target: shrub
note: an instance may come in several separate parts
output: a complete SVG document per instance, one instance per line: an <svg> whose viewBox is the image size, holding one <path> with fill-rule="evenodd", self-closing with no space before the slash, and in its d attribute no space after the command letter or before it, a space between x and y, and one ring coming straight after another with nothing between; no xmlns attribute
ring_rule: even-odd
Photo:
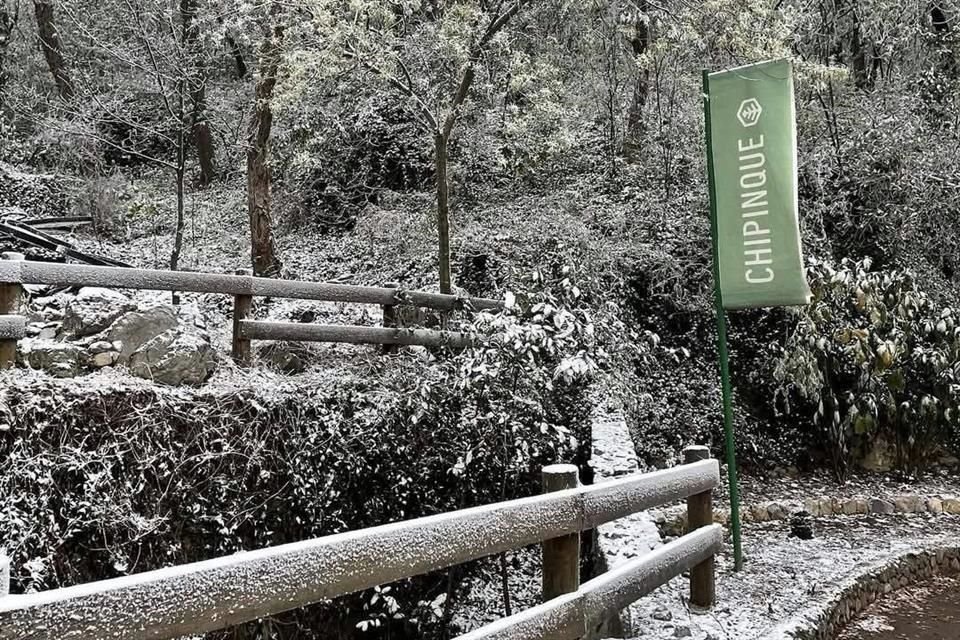
<svg viewBox="0 0 960 640"><path fill-rule="evenodd" d="M789 410L791 396L803 400L796 409L811 411L814 422L827 438L835 474L843 480L852 456L882 430L894 435L900 467L915 472L945 442L949 431L957 426L960 397L960 330L953 308L938 308L918 286L911 274L905 271L870 271L870 261L859 262L843 261L839 267L813 260L807 272L814 298L810 306L801 311L797 326L790 338L776 373Z"/></svg>

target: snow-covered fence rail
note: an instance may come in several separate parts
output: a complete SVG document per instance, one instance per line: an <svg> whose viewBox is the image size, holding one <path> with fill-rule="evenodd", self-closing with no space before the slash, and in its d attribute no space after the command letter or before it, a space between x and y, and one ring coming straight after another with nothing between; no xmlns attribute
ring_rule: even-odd
<svg viewBox="0 0 960 640"><path fill-rule="evenodd" d="M232 346L233 356L240 361L249 361L250 341L266 334L291 336L290 339L382 344L389 345L405 344L429 346L464 346L470 342L467 335L430 330L413 331L391 325L396 322L395 307L405 305L447 311L460 309L481 310L502 308L502 301L402 289L396 286L375 287L254 277L249 273L221 274L25 261L21 254L5 254L0 263L0 315L16 313L21 286L25 284L107 287L129 289L218 293L234 296L234 332ZM271 297L381 305L386 327L367 332L361 327L331 327L304 325L295 328L279 323L252 322L247 320L254 297ZM12 365L11 338L0 335L0 367Z"/></svg>
<svg viewBox="0 0 960 640"><path fill-rule="evenodd" d="M670 469L468 509L87 584L36 593L0 597L0 640L51 640L125 638L171 638L208 632L512 549L571 535L641 510L712 491L719 483L719 466L715 460L704 460ZM466 636L470 638L578 638L592 624L685 570L702 563L718 551L723 537L718 525L705 526L638 560L589 582L577 590Z"/></svg>
<svg viewBox="0 0 960 640"><path fill-rule="evenodd" d="M587 637L607 620L629 605L685 571L692 569L713 557L722 546L723 532L720 525L713 524L699 529L624 565L590 580L574 592L556 597L537 606L458 637L457 640L573 640Z"/></svg>

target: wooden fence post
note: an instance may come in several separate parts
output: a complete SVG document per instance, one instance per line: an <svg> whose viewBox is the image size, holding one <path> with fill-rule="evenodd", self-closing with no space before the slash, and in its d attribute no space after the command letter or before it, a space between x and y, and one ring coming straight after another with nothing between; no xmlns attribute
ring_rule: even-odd
<svg viewBox="0 0 960 640"><path fill-rule="evenodd" d="M692 568L690 572L690 603L698 607L711 608L715 602L715 560L713 556ZM687 501L688 532L707 526L713 523L712 491L708 491L690 496ZM710 458L709 448L705 446L691 446L684 449L684 463L689 464Z"/></svg>
<svg viewBox="0 0 960 640"><path fill-rule="evenodd" d="M10 559L1 553L0 554L0 599L8 595L9 595L10 579L11 572L10 571Z"/></svg>
<svg viewBox="0 0 960 640"><path fill-rule="evenodd" d="M232 357L237 363L245 366L251 363L251 340L241 337L241 321L249 316L252 306L253 296L248 294L235 294L234 299L232 330ZM252 276L252 269L237 269L236 275Z"/></svg>
<svg viewBox="0 0 960 640"><path fill-rule="evenodd" d="M16 283L0 283L0 315L18 315L22 288L20 282ZM6 369L11 368L15 365L16 359L17 339L5 339L0 341L0 369ZM20 261L24 260L24 254L13 252L5 252L0 256L3 260Z"/></svg>
<svg viewBox="0 0 960 640"><path fill-rule="evenodd" d="M544 602L559 596L577 591L580 585L580 532L548 540L542 542L542 598ZM578 467L570 464L548 465L542 469L542 483L544 493L576 488L578 484Z"/></svg>
<svg viewBox="0 0 960 640"><path fill-rule="evenodd" d="M386 328L399 326L399 319L396 305L382 305L382 326ZM392 353L396 353L398 349L398 345L382 345L382 352L386 354ZM393 282L384 283L384 288L397 289L400 287L399 283Z"/></svg>

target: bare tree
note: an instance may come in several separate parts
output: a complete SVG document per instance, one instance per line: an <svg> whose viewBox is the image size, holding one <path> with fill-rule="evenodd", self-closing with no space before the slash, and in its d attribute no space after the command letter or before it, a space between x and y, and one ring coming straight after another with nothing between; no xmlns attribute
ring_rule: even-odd
<svg viewBox="0 0 960 640"><path fill-rule="evenodd" d="M169 172L174 182L176 201L174 236L167 267L178 270L184 244L187 158L190 142L196 130L196 105L191 109L190 101L199 81L190 43L195 0L181 0L179 7L169 5L162 0L148 1L119 0L115 8L118 20L116 25L92 25L76 14L66 10L65 15L85 46L99 55L111 60L117 72L134 86L150 88L130 96L128 90L117 91L115 84L100 77L85 77L83 82L75 86L73 104L61 106L60 112L67 116L67 124L53 125L67 127L69 133L93 139L117 157L144 162ZM142 101L153 101L156 107L147 114L130 107Z"/></svg>
<svg viewBox="0 0 960 640"><path fill-rule="evenodd" d="M248 132L247 167L247 198L251 237L251 254L254 273L261 276L276 275L282 266L277 254L273 235L272 212L272 174L269 162L269 146L273 117L272 100L282 53L283 28L276 20L276 10L272 8L270 20L275 21L261 45L259 72L256 84L254 105Z"/></svg>
<svg viewBox="0 0 960 640"><path fill-rule="evenodd" d="M497 3L497 9L482 30L476 31L469 45L465 64L459 72L458 80L446 107L431 108L417 90L410 72L399 55L394 54L397 71L389 70L355 48L347 48L346 55L359 61L363 67L380 75L394 88L410 98L410 103L421 127L433 138L437 203L437 213L440 291L449 294L452 290L450 247L450 212L448 166L451 137L475 79L478 67L492 40L519 12L529 0L516 0L505 5L501 2Z"/></svg>
<svg viewBox="0 0 960 640"><path fill-rule="evenodd" d="M14 30L19 19L19 4L18 0L11 2L7 0L0 0L0 108L5 104L6 86L9 79L9 72L7 68L7 56Z"/></svg>
<svg viewBox="0 0 960 640"><path fill-rule="evenodd" d="M34 10L37 24L39 44L57 88L59 95L63 100L68 101L75 96L75 88L69 73L63 52L63 44L56 26L54 14L54 0L34 0Z"/></svg>
<svg viewBox="0 0 960 640"><path fill-rule="evenodd" d="M206 90L207 81L206 66L202 49L200 45L200 32L196 17L198 0L180 0L180 7L182 34L181 38L184 43L188 75L189 92L191 101L191 118L192 136L197 152L200 171L199 184L206 187L215 177L215 168L213 139L207 117Z"/></svg>
<svg viewBox="0 0 960 640"><path fill-rule="evenodd" d="M637 153L645 130L645 126L643 113L650 93L650 70L645 66L637 65L627 117L625 141L625 150L629 158ZM649 3L645 0L633 0L622 17L629 34L627 38L633 58L636 62L650 49L652 34Z"/></svg>

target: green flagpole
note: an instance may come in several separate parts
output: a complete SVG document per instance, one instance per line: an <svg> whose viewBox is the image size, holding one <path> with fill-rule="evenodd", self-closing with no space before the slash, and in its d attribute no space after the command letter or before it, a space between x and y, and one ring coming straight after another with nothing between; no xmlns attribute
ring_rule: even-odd
<svg viewBox="0 0 960 640"><path fill-rule="evenodd" d="M743 564L741 523L732 411L731 388L727 342L727 326L720 284L720 277L716 191L711 136L711 120L709 96L709 72L705 70L703 76L704 105L708 179L710 200L710 215L713 257L714 292L721 380L725 441L731 514L730 518L734 547L735 570L740 571Z"/></svg>

